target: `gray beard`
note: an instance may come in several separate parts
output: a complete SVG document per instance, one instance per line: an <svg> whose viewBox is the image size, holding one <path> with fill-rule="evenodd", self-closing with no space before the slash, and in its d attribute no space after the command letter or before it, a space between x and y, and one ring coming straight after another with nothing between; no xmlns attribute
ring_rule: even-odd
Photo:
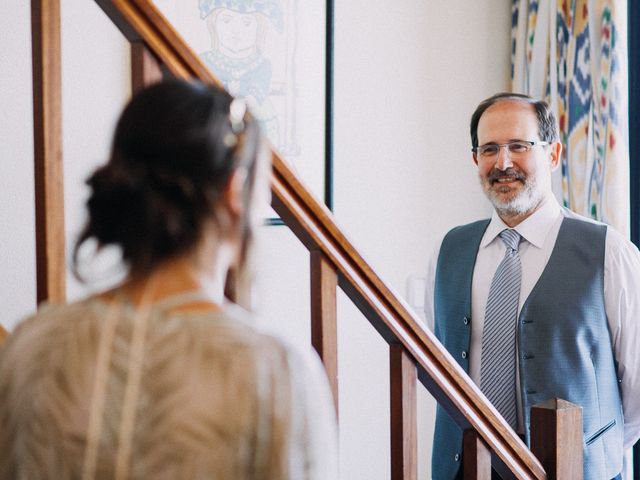
<svg viewBox="0 0 640 480"><path fill-rule="evenodd" d="M529 177L524 179L524 187L516 196L505 202L499 199L492 189L489 180L481 179L481 184L485 194L495 209L499 216L521 216L533 212L538 206L542 200L543 196L540 191L536 182Z"/></svg>

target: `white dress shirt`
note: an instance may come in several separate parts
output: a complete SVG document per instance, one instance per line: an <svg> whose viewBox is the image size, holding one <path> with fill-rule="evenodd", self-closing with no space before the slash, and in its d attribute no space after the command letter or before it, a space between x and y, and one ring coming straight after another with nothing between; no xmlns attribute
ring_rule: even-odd
<svg viewBox="0 0 640 480"><path fill-rule="evenodd" d="M609 227L606 235L604 277L604 292L605 308L621 385L624 417L624 449L632 446L640 437L640 253L636 247L618 232ZM536 284L550 257L565 213L552 195L529 217L514 228L523 238L519 248L522 270L522 278L518 313ZM480 385L481 344L486 305L491 281L505 253L506 246L497 235L508 226L494 213L480 244L473 273L471 307L472 326L470 348L470 364L469 375L476 384ZM425 312L429 328L434 329L434 292L435 274L440 247L440 241L429 263L426 281ZM523 427L520 391L518 387L518 430L522 433Z"/></svg>

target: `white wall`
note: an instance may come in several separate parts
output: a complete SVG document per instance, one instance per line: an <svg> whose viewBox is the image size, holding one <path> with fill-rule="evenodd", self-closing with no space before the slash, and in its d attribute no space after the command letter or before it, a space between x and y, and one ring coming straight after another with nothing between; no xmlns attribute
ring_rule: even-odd
<svg viewBox="0 0 640 480"><path fill-rule="evenodd" d="M490 211L481 194L469 154L468 119L478 101L508 86L510 8L508 0L404 0L393 4L352 0L336 3L335 73L335 209L338 222L362 254L393 289L404 296L408 277L422 275L435 240L451 226L486 215ZM89 171L106 157L115 118L129 94L127 44L95 4L84 0L62 0L63 104L67 240L70 246L82 222L86 191L82 183ZM5 74L0 78L1 124L0 160L2 167L0 217L4 223L1 234L0 293L5 310L0 322L10 329L19 317L34 307L35 287L34 275L33 190L29 9L22 0L0 2L1 59ZM389 479L388 362L386 345L342 294L339 303L341 478ZM301 345L309 339L308 260L306 253L283 226L263 228L262 258L258 265L256 301L268 324ZM420 393L420 478L428 478L433 404L428 394ZM87 291L70 279L69 292L73 299Z"/></svg>
<svg viewBox="0 0 640 480"><path fill-rule="evenodd" d="M466 1L407 0L393 3L352 0L348 2L336 2L335 127L335 209L338 220L352 241L383 279L400 294L405 295L408 277L423 275L435 241L451 226L489 215L490 209L481 192L471 160L468 127L470 115L480 101L494 93L508 88L510 5L506 0ZM388 368L387 351L362 318L346 305L341 304L341 386L349 396L341 402L341 472L344 478L389 479L388 456ZM423 391L419 401L419 478L429 478L434 401ZM373 438L381 441L368 449Z"/></svg>
<svg viewBox="0 0 640 480"><path fill-rule="evenodd" d="M88 174L107 159L112 135L117 118L130 95L130 52L128 42L95 2L82 0L61 0L62 93L63 145L65 188L65 221L67 260L71 258L75 240L85 222L84 204L89 190L84 183ZM67 270L67 294L69 299L76 299L105 285L112 284L117 277L114 273L114 264L117 257L103 258L100 265L85 271L88 283L81 283Z"/></svg>
<svg viewBox="0 0 640 480"><path fill-rule="evenodd" d="M0 67L2 71L0 78L0 281L0 302L2 313L0 324L11 327L17 318L24 316L35 308L35 227L33 169L33 132L30 19L30 3L22 0L6 0L0 3Z"/></svg>

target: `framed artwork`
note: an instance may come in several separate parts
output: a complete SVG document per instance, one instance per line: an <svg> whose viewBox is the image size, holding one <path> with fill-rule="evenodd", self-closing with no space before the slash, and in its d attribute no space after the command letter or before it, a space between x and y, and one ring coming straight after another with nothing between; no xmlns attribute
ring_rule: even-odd
<svg viewBox="0 0 640 480"><path fill-rule="evenodd" d="M231 94L245 99L250 110L261 126L265 135L314 195L331 209L333 205L332 174L333 35L333 0L153 0L156 5ZM282 222L270 208L265 214L268 224L281 226Z"/></svg>

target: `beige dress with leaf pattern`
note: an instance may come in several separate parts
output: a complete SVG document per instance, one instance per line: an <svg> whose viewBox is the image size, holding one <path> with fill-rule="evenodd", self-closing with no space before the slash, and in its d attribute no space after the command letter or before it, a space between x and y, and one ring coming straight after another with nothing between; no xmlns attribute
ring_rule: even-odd
<svg viewBox="0 0 640 480"><path fill-rule="evenodd" d="M218 313L169 311L154 307L149 314L131 444L131 460L127 468L128 479L337 479L335 416L327 383L318 358L298 353L273 336L262 333L252 326L249 314L234 305ZM0 480L31 479L51 479L60 480L82 478L98 346L107 310L114 307L94 298L74 304L44 307L37 315L23 322L7 340L0 351ZM108 372L105 378L106 391L94 478L114 479L114 460L119 443L122 410L135 309L125 302L119 308Z"/></svg>

